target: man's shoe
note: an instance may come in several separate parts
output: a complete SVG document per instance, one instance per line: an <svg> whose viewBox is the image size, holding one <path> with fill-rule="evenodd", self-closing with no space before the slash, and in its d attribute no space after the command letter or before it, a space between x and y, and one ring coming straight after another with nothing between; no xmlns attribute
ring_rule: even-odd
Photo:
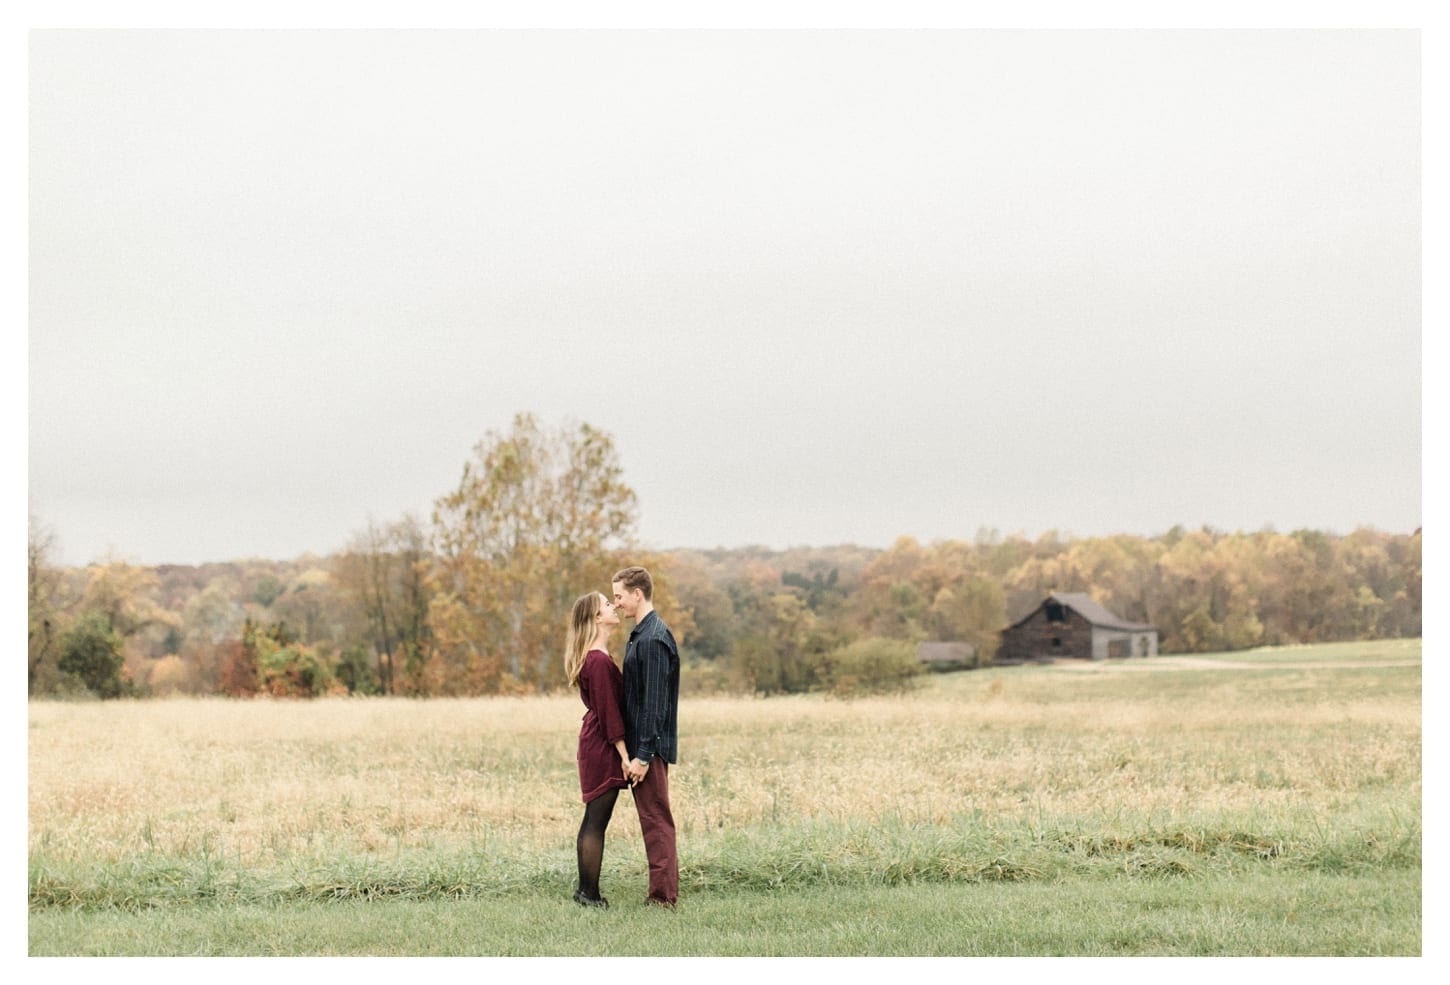
<svg viewBox="0 0 1450 985"><path fill-rule="evenodd" d="M608 908L609 904L606 898L600 897L590 897L583 894L581 890L576 890L573 896L573 900L579 905L589 907Z"/></svg>
<svg viewBox="0 0 1450 985"><path fill-rule="evenodd" d="M647 897L646 901L646 905L653 906L672 911L676 909L676 902L651 897Z"/></svg>

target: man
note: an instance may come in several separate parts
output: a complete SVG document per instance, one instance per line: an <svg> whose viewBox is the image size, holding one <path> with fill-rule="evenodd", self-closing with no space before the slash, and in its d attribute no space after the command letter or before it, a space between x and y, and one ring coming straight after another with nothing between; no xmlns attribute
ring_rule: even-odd
<svg viewBox="0 0 1450 985"><path fill-rule="evenodd" d="M653 608L651 575L645 568L633 565L614 574L611 587L617 613L635 620L623 662L623 712L626 730L626 750L631 759L624 773L632 785L649 867L649 885L647 903L673 909L679 892L675 828L669 802L668 765L677 761L677 721L679 678L678 648L670 630Z"/></svg>

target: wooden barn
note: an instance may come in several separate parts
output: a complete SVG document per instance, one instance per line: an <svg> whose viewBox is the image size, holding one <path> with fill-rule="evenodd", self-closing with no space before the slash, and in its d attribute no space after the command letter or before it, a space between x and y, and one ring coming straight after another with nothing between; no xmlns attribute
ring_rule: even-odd
<svg viewBox="0 0 1450 985"><path fill-rule="evenodd" d="M1085 593L1052 593L1031 613L1001 632L1001 642L996 659L997 663L1015 663L1063 658L1094 659L1157 656L1159 635L1153 625L1126 621L1107 610Z"/></svg>

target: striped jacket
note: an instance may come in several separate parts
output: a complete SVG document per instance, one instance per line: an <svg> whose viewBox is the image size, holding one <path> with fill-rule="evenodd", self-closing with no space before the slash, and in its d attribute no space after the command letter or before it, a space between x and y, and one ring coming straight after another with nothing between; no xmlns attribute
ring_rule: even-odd
<svg viewBox="0 0 1450 985"><path fill-rule="evenodd" d="M630 756L647 763L657 755L669 764L677 761L677 717L680 667L678 649L672 633L656 612L651 611L634 628L630 635L622 667L624 687L623 710L626 726L626 746Z"/></svg>

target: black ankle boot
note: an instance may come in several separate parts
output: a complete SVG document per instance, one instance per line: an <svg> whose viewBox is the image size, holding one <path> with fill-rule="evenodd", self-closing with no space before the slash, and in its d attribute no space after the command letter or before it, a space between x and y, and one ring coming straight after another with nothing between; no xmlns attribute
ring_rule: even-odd
<svg viewBox="0 0 1450 985"><path fill-rule="evenodd" d="M573 896L573 901L582 906L593 907L608 908L609 904L607 900L601 896L599 897L590 897L585 895L582 890L576 890Z"/></svg>

